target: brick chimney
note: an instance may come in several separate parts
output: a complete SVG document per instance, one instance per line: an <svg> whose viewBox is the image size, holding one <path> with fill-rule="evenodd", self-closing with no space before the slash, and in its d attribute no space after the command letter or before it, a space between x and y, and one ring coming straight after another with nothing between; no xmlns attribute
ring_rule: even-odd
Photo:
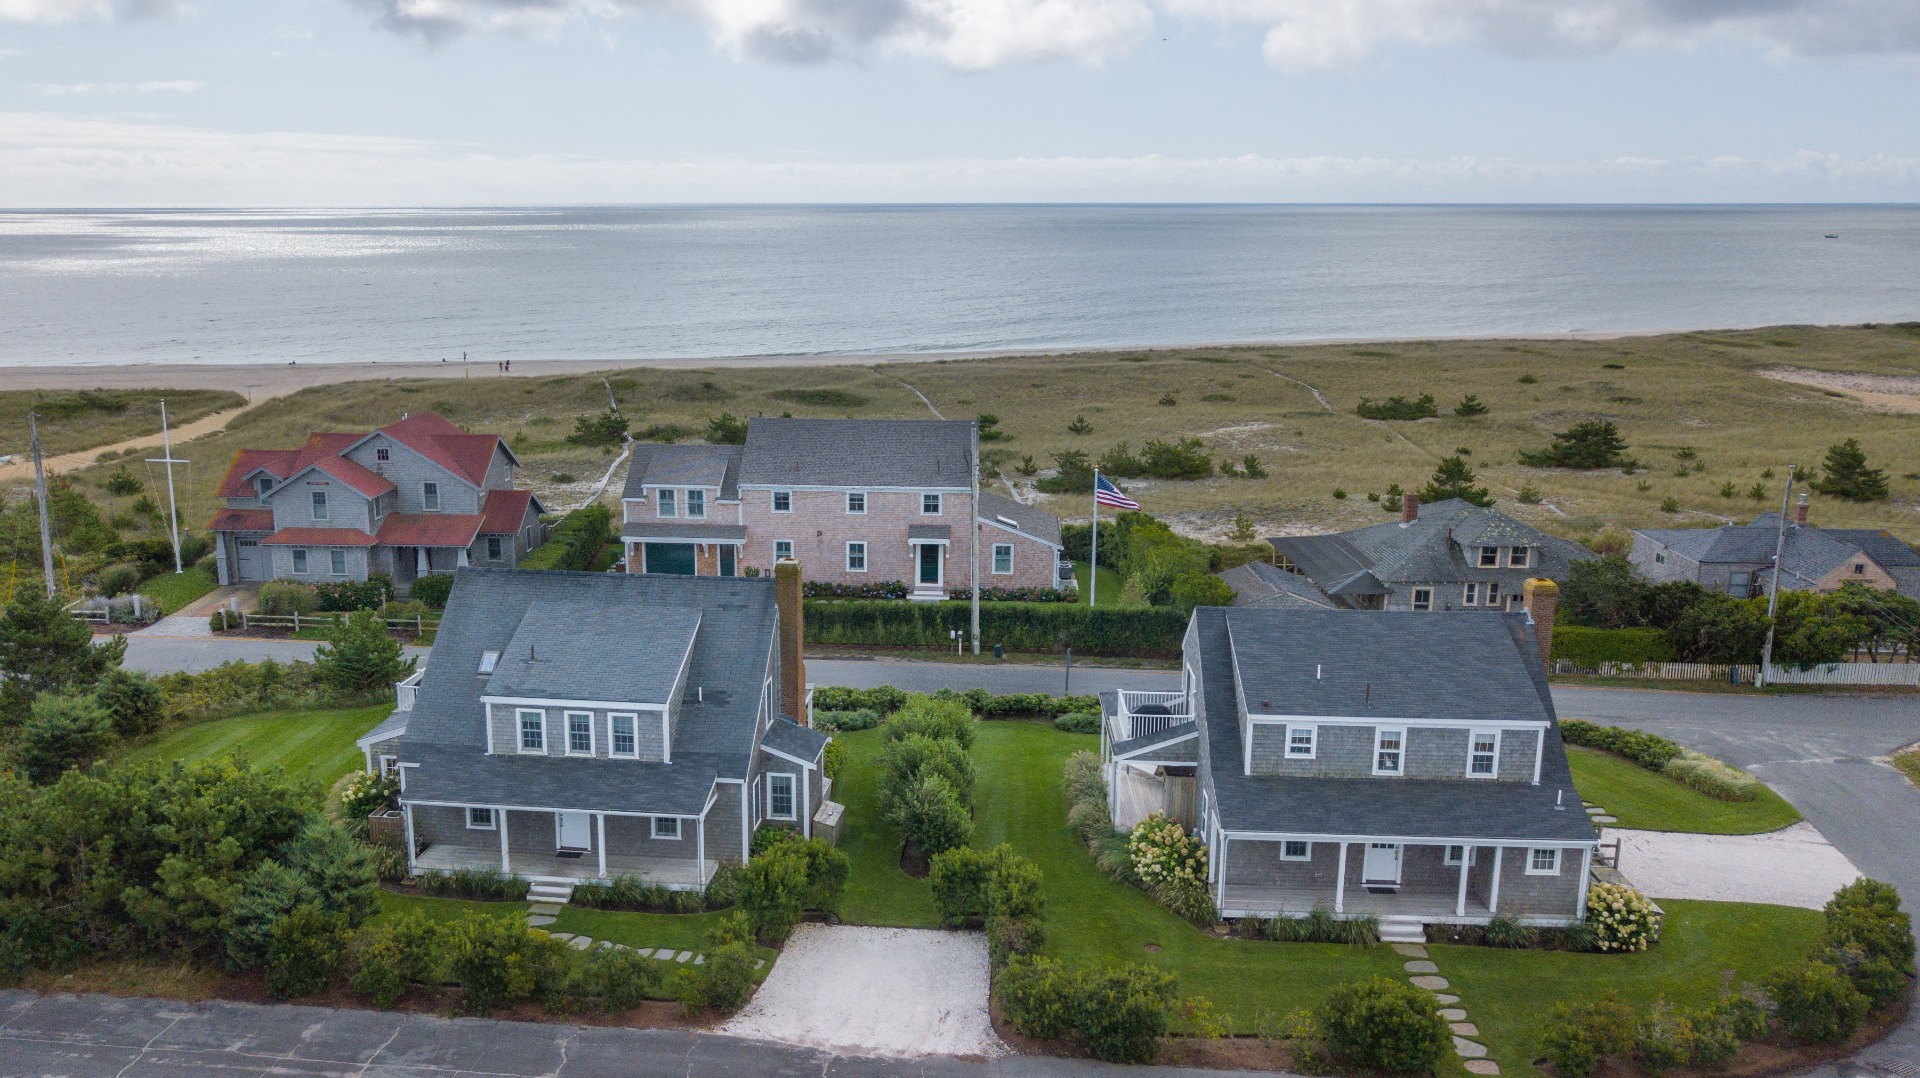
<svg viewBox="0 0 1920 1078"><path fill-rule="evenodd" d="M780 681L778 687L777 711L803 725L809 724L805 706L806 676L803 654L804 628L802 574L800 562L792 559L781 559L774 567L775 598L777 607L780 656Z"/></svg>
<svg viewBox="0 0 1920 1078"><path fill-rule="evenodd" d="M1529 578L1524 585L1524 605L1534 632L1538 649L1543 665L1550 674L1552 669L1551 657L1553 628L1560 595L1558 586L1552 580L1541 578Z"/></svg>
<svg viewBox="0 0 1920 1078"><path fill-rule="evenodd" d="M1802 493L1795 511L1794 526L1805 526L1808 522L1809 511L1808 496Z"/></svg>
<svg viewBox="0 0 1920 1078"><path fill-rule="evenodd" d="M1402 514L1401 523L1408 526L1418 520L1420 508L1420 497L1417 493L1408 492L1402 496Z"/></svg>

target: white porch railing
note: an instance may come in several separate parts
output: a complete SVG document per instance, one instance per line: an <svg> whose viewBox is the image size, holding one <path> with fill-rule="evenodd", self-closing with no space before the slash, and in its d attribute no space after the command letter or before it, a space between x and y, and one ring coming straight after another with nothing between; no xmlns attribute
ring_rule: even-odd
<svg viewBox="0 0 1920 1078"><path fill-rule="evenodd" d="M1187 696L1183 692L1121 690L1119 694L1119 708L1114 740L1121 741L1162 732L1191 720Z"/></svg>
<svg viewBox="0 0 1920 1078"><path fill-rule="evenodd" d="M426 672L423 665L406 678L395 683L397 702L396 711L411 711L414 706L418 687Z"/></svg>

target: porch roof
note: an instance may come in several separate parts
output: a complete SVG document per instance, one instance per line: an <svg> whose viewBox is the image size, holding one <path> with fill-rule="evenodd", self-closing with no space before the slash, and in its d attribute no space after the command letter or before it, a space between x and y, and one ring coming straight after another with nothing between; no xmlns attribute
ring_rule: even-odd
<svg viewBox="0 0 1920 1078"><path fill-rule="evenodd" d="M950 525L930 524L911 524L908 529L908 542L951 541L952 530Z"/></svg>
<svg viewBox="0 0 1920 1078"><path fill-rule="evenodd" d="M830 737L820 731L801 726L790 719L782 717L775 720L762 738L762 747L810 763L818 761Z"/></svg>
<svg viewBox="0 0 1920 1078"><path fill-rule="evenodd" d="M676 752L673 763L484 753L408 739L404 762L420 766L408 769L404 801L483 805L532 810L594 811L646 815L700 816L704 811L719 772L714 760Z"/></svg>
<svg viewBox="0 0 1920 1078"><path fill-rule="evenodd" d="M274 517L272 509L229 509L220 510L208 526L208 531L269 532L274 531Z"/></svg>
<svg viewBox="0 0 1920 1078"><path fill-rule="evenodd" d="M1173 745L1183 738L1188 738L1197 733L1197 724L1191 721L1172 726L1161 732L1143 735L1115 743L1110 747L1114 757L1120 758L1159 746L1168 746L1167 751L1154 753L1155 759L1168 759L1177 754L1181 760L1197 760L1197 747L1189 742Z"/></svg>
<svg viewBox="0 0 1920 1078"><path fill-rule="evenodd" d="M697 542L739 544L744 542L747 530L744 525L671 522L639 522L623 524L621 532L622 538L628 540Z"/></svg>
<svg viewBox="0 0 1920 1078"><path fill-rule="evenodd" d="M354 528L312 527L293 527L281 529L261 541L262 545L312 546L329 547L371 547L377 544L375 536Z"/></svg>
<svg viewBox="0 0 1920 1078"><path fill-rule="evenodd" d="M480 514L453 514L431 513L408 514L396 513L388 516L382 523L375 537L377 544L388 546L469 547L478 534L484 517Z"/></svg>

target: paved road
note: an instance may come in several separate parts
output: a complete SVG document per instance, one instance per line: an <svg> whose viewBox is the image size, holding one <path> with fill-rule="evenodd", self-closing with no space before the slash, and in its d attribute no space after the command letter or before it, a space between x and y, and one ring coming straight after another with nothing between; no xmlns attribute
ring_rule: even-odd
<svg viewBox="0 0 1920 1078"><path fill-rule="evenodd" d="M324 1078L684 1078L807 1075L816 1078L893 1078L910 1074L947 1078L1037 1078L1043 1076L1106 1078L1140 1071L1086 1061L1012 1055L983 1063L944 1058L904 1061L841 1056L701 1033L460 1019L299 1006L265 1006L220 1002L192 1005L172 1001L0 991L0 1075L39 1078ZM1229 1072L1155 1068L1155 1078L1222 1078Z"/></svg>

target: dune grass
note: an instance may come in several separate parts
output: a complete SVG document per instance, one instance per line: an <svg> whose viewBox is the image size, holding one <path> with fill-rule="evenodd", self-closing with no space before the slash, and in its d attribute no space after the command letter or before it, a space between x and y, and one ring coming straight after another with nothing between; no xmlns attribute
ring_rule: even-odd
<svg viewBox="0 0 1920 1078"><path fill-rule="evenodd" d="M393 712L390 703L358 708L264 713L202 722L166 730L154 740L128 751L127 758L189 761L218 758L237 753L251 765L259 767L281 767L293 776L317 781L323 788L363 764L363 755L353 742Z"/></svg>
<svg viewBox="0 0 1920 1078"><path fill-rule="evenodd" d="M57 455L161 433L159 400L165 397L169 423L176 427L215 412L242 406L246 398L231 390L125 389L80 391L0 390L0 454L28 452L29 411L39 414L38 427L44 455ZM137 460L128 466L144 480L143 466Z"/></svg>
<svg viewBox="0 0 1920 1078"><path fill-rule="evenodd" d="M1569 745L1567 752L1576 788L1584 800L1603 807L1618 820L1613 826L1646 830L1719 834L1750 834L1778 830L1802 819L1796 809L1767 787L1758 800L1750 802L1726 802L1709 797L1675 781L1611 754Z"/></svg>

